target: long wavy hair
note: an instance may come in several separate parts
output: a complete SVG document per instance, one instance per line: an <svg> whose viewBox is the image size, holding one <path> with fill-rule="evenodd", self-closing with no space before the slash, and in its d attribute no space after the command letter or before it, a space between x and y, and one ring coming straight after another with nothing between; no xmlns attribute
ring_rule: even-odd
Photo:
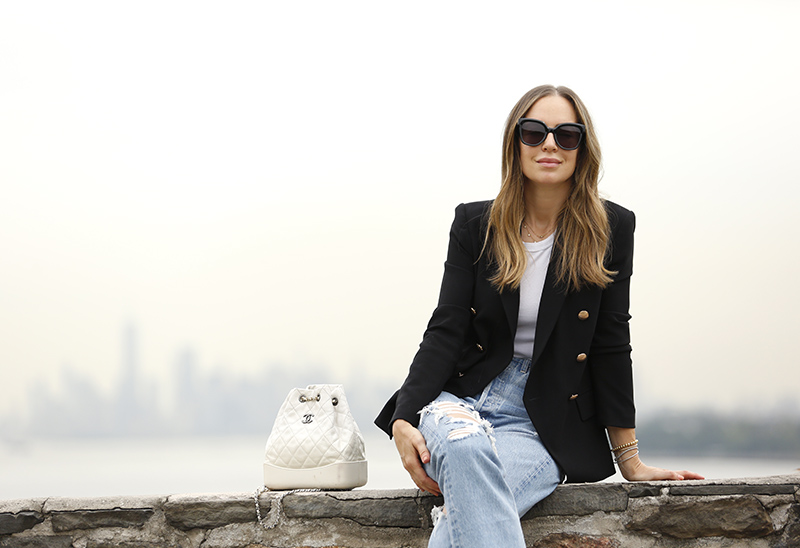
<svg viewBox="0 0 800 548"><path fill-rule="evenodd" d="M561 86L543 85L528 91L512 109L506 121L503 145L501 189L490 210L487 233L483 248L496 269L490 281L501 293L505 288L518 289L527 264L527 254L519 232L525 215L524 186L525 181L520 162L520 150L516 129L516 122L526 114L537 100L547 96L559 96L568 100L573 106L579 122L587 127L584 139L579 148L570 193L558 216L554 258L557 258L556 272L558 283L568 290L579 290L586 286L608 286L616 272L605 269L604 261L609 245L610 233L608 217L598 190L601 156L599 144L589 113L581 100L571 89Z"/></svg>

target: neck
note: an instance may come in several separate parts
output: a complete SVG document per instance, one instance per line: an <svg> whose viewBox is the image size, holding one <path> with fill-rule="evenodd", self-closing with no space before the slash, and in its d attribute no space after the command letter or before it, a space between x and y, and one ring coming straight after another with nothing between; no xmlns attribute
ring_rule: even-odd
<svg viewBox="0 0 800 548"><path fill-rule="evenodd" d="M524 191L525 211L526 223L534 225L530 227L543 232L548 229L554 228L559 214L568 197L571 188L571 184L540 186L527 180Z"/></svg>

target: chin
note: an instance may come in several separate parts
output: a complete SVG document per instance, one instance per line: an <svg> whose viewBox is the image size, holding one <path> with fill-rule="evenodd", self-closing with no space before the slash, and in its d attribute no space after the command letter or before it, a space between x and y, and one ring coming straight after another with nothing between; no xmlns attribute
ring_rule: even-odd
<svg viewBox="0 0 800 548"><path fill-rule="evenodd" d="M546 178L537 178L532 180L533 184L537 185L548 186L556 186L567 185L571 184L571 178L564 178L548 177Z"/></svg>

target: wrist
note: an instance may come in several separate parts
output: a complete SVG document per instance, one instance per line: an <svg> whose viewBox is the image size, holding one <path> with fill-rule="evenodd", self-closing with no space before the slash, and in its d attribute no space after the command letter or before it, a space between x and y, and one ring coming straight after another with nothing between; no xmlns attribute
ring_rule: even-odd
<svg viewBox="0 0 800 548"><path fill-rule="evenodd" d="M396 419L392 424L391 429L393 438L397 433L402 431L407 425L411 425L404 419Z"/></svg>
<svg viewBox="0 0 800 548"><path fill-rule="evenodd" d="M620 472L625 479L630 481L631 480L636 479L636 475L637 471L643 464L638 455L638 454L626 460L617 463Z"/></svg>
<svg viewBox="0 0 800 548"><path fill-rule="evenodd" d="M625 443L621 443L615 446L610 450L618 457L620 451L628 449L632 447L638 447L638 439L635 438Z"/></svg>
<svg viewBox="0 0 800 548"><path fill-rule="evenodd" d="M611 449L612 455L615 463L619 468L620 472L626 480L631 480L635 477L637 469L642 465L639 457L638 438L633 440L618 444Z"/></svg>

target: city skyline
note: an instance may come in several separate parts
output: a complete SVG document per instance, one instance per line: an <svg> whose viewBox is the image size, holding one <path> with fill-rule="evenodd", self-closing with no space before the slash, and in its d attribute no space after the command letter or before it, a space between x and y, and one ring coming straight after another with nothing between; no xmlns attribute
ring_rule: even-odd
<svg viewBox="0 0 800 548"><path fill-rule="evenodd" d="M26 387L30 396L26 409L0 415L0 441L38 437L103 437L268 434L281 403L291 388L324 383L343 384L352 410L361 429L367 434L378 434L372 422L385 401L397 387L389 381L371 375L353 374L338 376L321 362L296 365L275 363L265 364L256 374L201 367L195 350L187 346L177 353L168 378L159 380L148 374L139 361L139 328L128 322L122 327L116 381L110 391L78 367L63 363L55 386L37 381ZM639 406L639 415L663 428L664 417L700 415L712 421L742 419L800 421L800 403L794 398L775 399L755 412L756 402L743 402L738 412L725 412L710 407L680 408Z"/></svg>
<svg viewBox="0 0 800 548"><path fill-rule="evenodd" d="M38 381L26 388L31 395L26 411L19 415L0 413L0 440L41 436L52 437L119 437L136 436L268 434L280 405L291 388L324 383L343 384L352 410L362 428L373 428L371 423L380 406L393 388L385 382L363 376L333 377L330 369L318 364L306 364L300 368L273 363L264 366L255 376L216 369L202 370L194 351L187 347L177 354L168 382L155 380L144 372L138 360L138 329L130 323L123 327L119 366L116 373L119 380L111 391L103 390L95 380L71 365L62 365L57 386L48 386Z"/></svg>

